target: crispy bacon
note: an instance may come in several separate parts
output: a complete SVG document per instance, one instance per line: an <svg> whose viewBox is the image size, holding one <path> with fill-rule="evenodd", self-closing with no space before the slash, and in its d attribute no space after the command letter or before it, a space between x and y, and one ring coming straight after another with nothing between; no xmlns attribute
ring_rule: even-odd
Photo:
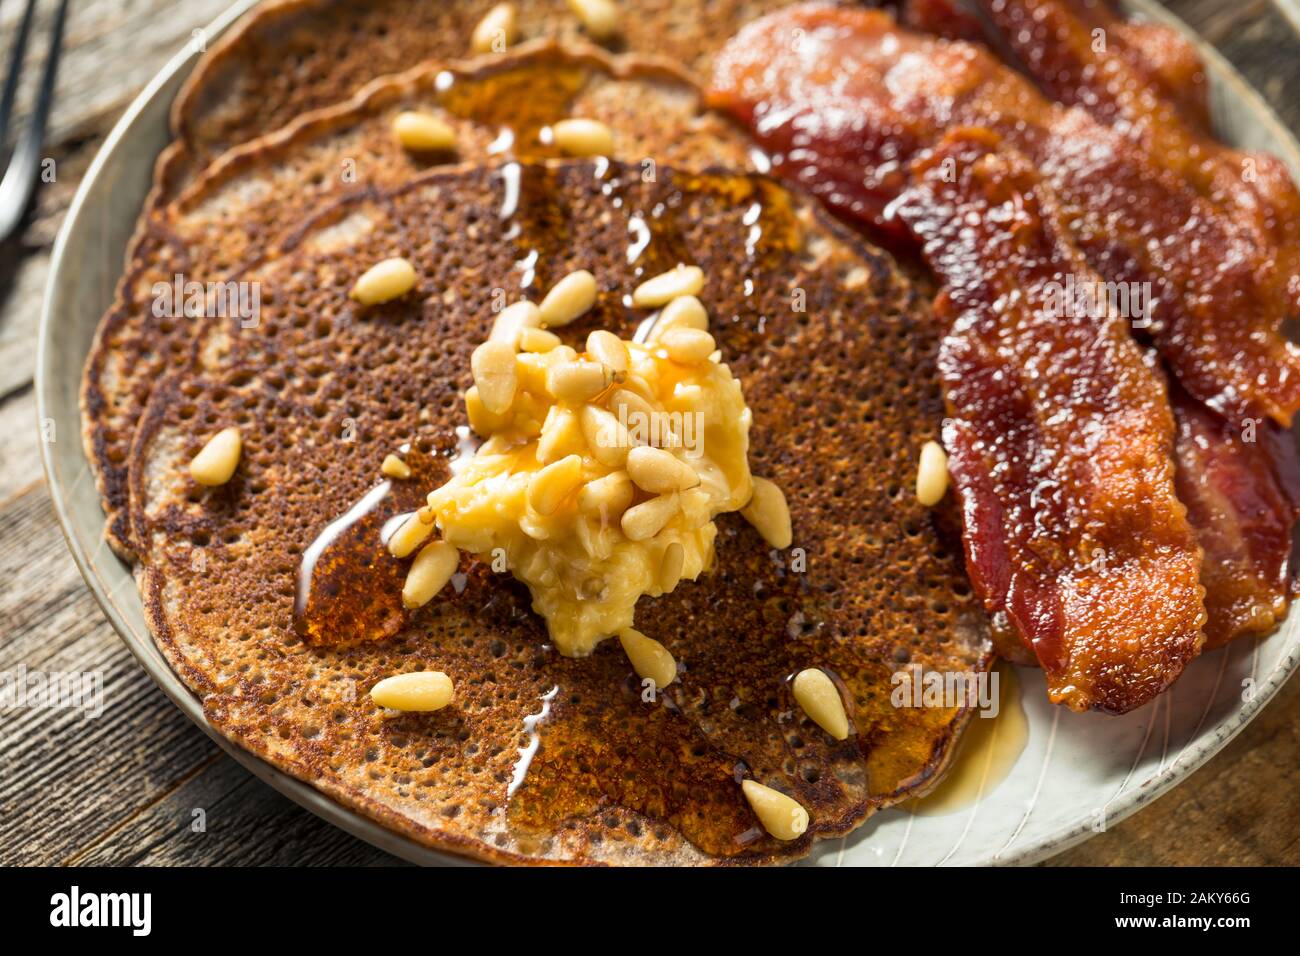
<svg viewBox="0 0 1300 956"><path fill-rule="evenodd" d="M1061 103L1079 106L1139 144L1153 160L1181 176L1225 214L1238 217L1276 257L1287 274L1297 273L1300 197L1284 167L1273 157L1245 154L1221 145L1209 133L1204 74L1197 52L1178 32L1155 23L1131 23L1116 16L1108 3L1085 0L979 0L992 44L1033 76L1041 88ZM1205 554L1201 580L1206 587L1207 647L1218 647L1235 637L1268 632L1279 621L1288 603L1293 526L1296 516L1286 483L1294 483L1293 445L1273 427L1250 421L1229 423L1175 387L1171 395L1176 423L1177 488ZM910 0L908 23L950 37L949 18L955 14L965 37L971 36L971 19L948 0Z"/></svg>
<svg viewBox="0 0 1300 956"><path fill-rule="evenodd" d="M923 243L923 255L944 284L935 313L950 329L941 346L939 367L950 417L943 428L951 472L962 508L967 565L975 590L992 613L1005 612L1046 672L1050 697L1073 708L1122 713L1144 704L1171 683L1201 648L1203 618L1199 547L1174 490L1173 425L1163 379L1132 339L1124 320L1104 303L1086 313L1060 309L1057 288L1062 275L1088 276L1088 267L1063 224L1054 198L1027 160L986 130L955 130L912 168L912 184L894 205L898 215Z"/></svg>
<svg viewBox="0 0 1300 956"><path fill-rule="evenodd" d="M1000 44L1004 44L1050 97L1067 105L1077 105L1140 146L1149 160L1173 172L1224 215L1238 222L1257 243L1256 257L1276 257L1279 277L1292 283L1289 303L1293 309L1300 300L1300 195L1283 163L1271 155L1238 151L1214 140L1204 124L1203 111L1169 94L1167 86L1125 41L1132 29L1100 2L1053 0L978 0ZM1146 40L1154 43L1158 28L1150 25Z"/></svg>
<svg viewBox="0 0 1300 956"><path fill-rule="evenodd" d="M1178 106L1186 120L1202 132L1209 131L1208 86L1203 66L1197 50L1177 31L1160 23L1129 21L1116 15L1111 3L1101 0L1082 0L1074 5L1077 14L1102 34L1088 33L1091 45L1124 58L1124 69L1137 71L1159 88L1158 95ZM985 24L1004 11L983 0L978 4L973 0L906 0L900 20L908 26L941 37L989 44L998 53L1007 40L1000 36L990 36ZM1079 77L1082 85L1062 90L1061 102L1076 103L1076 90L1086 90L1098 77ZM1110 109L1110 102L1091 104L1091 92L1084 92L1078 105L1098 107L1093 112Z"/></svg>
<svg viewBox="0 0 1300 956"><path fill-rule="evenodd" d="M956 0L907 0L900 15L900 21L910 27L925 33L931 33L948 39L972 42L983 42L985 38L984 28L980 20Z"/></svg>
<svg viewBox="0 0 1300 956"><path fill-rule="evenodd" d="M1264 415L1286 424L1300 407L1300 352L1276 332L1294 298L1273 257L1261 253L1254 233L1143 154L1141 147L1084 112L1048 102L1026 81L977 45L925 37L901 28L884 12L816 5L787 8L748 24L717 57L711 99L751 125L783 175L808 185L840 213L897 235L900 224L889 215L889 201L903 187L907 163L954 126L989 127L1030 159L1059 198L1075 240L1104 281L1150 289L1154 306L1148 331L1166 362L1188 392L1228 416Z"/></svg>
<svg viewBox="0 0 1300 956"><path fill-rule="evenodd" d="M1177 491L1204 551L1202 581L1206 589L1206 647L1219 647L1237 636L1269 632L1285 613L1290 583L1290 560L1295 509L1295 463L1285 452L1290 436L1268 423L1249 423L1243 428L1230 424L1174 386L1170 393L1177 420L1176 452Z"/></svg>

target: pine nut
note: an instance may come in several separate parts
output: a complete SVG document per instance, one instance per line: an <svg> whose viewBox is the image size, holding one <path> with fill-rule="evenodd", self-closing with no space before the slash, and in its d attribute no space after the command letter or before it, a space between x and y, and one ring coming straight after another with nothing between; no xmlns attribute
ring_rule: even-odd
<svg viewBox="0 0 1300 956"><path fill-rule="evenodd" d="M408 556L432 534L435 520L433 512L425 506L415 512L401 525L395 530L388 540L388 550L394 557L403 558Z"/></svg>
<svg viewBox="0 0 1300 956"><path fill-rule="evenodd" d="M808 812L798 802L774 789L747 779L742 782L742 790L748 802L766 831L778 840L787 841L795 839L806 832L809 822Z"/></svg>
<svg viewBox="0 0 1300 956"><path fill-rule="evenodd" d="M374 265L357 280L350 293L351 297L363 305L368 306L383 303L404 295L412 289L416 282L416 273L411 263L402 257L385 259Z"/></svg>
<svg viewBox="0 0 1300 956"><path fill-rule="evenodd" d="M795 675L792 686L794 697L804 711L811 719L836 740L845 740L848 736L848 719L839 690L829 676L822 669L808 668Z"/></svg>
<svg viewBox="0 0 1300 956"><path fill-rule="evenodd" d="M671 417L653 405L640 394L625 388L620 388L612 392L608 401L610 410L624 422L637 422L637 427L649 431L644 436L652 445L662 448L679 448L683 444L673 428Z"/></svg>
<svg viewBox="0 0 1300 956"><path fill-rule="evenodd" d="M592 308L596 301L598 289L595 277L588 270L578 270L566 276L553 286L543 299L540 308L543 325L550 328L560 327L568 324L580 317Z"/></svg>
<svg viewBox="0 0 1300 956"><path fill-rule="evenodd" d="M194 481L205 486L222 486L230 480L238 466L242 452L242 442L240 430L233 426L221 430L211 437L190 463L190 474Z"/></svg>
<svg viewBox="0 0 1300 956"><path fill-rule="evenodd" d="M707 311L695 295L682 295L673 299L664 306L651 331L650 337L653 341L671 328L690 328L708 332L709 323Z"/></svg>
<svg viewBox="0 0 1300 956"><path fill-rule="evenodd" d="M370 696L376 705L390 709L411 712L427 712L439 710L450 703L454 694L454 687L451 680L444 672L420 671L392 676L380 681L371 689Z"/></svg>
<svg viewBox="0 0 1300 956"><path fill-rule="evenodd" d="M409 609L420 608L445 587L459 566L459 551L446 541L434 541L425 546L419 553L408 572L402 593L403 603Z"/></svg>
<svg viewBox="0 0 1300 956"><path fill-rule="evenodd" d="M585 484L578 495L578 509L586 515L600 516L605 520L618 520L631 503L634 495L633 485L626 472L617 471Z"/></svg>
<svg viewBox="0 0 1300 956"><path fill-rule="evenodd" d="M579 454L587 449L578 415L573 410L559 406L552 406L543 425L536 451L536 457L539 463L545 465L555 462L572 454Z"/></svg>
<svg viewBox="0 0 1300 956"><path fill-rule="evenodd" d="M565 154L576 157L609 156L613 153L613 139L611 130L605 124L595 120L580 118L571 118L556 122L552 128L555 144Z"/></svg>
<svg viewBox="0 0 1300 956"><path fill-rule="evenodd" d="M653 537L680 511L680 502L676 494L667 494L658 496L628 509L621 518L620 525L625 536L631 541L642 541Z"/></svg>
<svg viewBox="0 0 1300 956"><path fill-rule="evenodd" d="M513 349L518 348L523 329L539 327L541 320L540 310L531 302L525 300L512 304L501 311L494 321L489 340L505 342Z"/></svg>
<svg viewBox="0 0 1300 956"><path fill-rule="evenodd" d="M590 333L586 341L586 350L595 359L612 370L616 380L620 381L626 378L629 368L629 354L623 342L613 333L603 330L597 330Z"/></svg>
<svg viewBox="0 0 1300 956"><path fill-rule="evenodd" d="M593 405L584 405L580 412L580 421L585 439L593 457L604 466L614 468L622 468L627 461L631 444L630 437L622 424L613 414L606 410Z"/></svg>
<svg viewBox="0 0 1300 956"><path fill-rule="evenodd" d="M506 417L489 412L484 405L476 386L470 386L465 395L465 401L467 414L471 427L476 434L486 438L507 425L509 421Z"/></svg>
<svg viewBox="0 0 1300 956"><path fill-rule="evenodd" d="M504 52L506 48L514 44L517 37L517 20L515 8L512 3L500 3L489 10L476 26L471 36L471 48L474 53Z"/></svg>
<svg viewBox="0 0 1300 956"><path fill-rule="evenodd" d="M671 653L659 642L646 636L633 628L628 628L619 632L619 640L634 670L640 678L651 680L656 688L666 688L676 679L676 662Z"/></svg>
<svg viewBox="0 0 1300 956"><path fill-rule="evenodd" d="M921 447L916 483L916 495L919 503L926 507L934 507L945 496L949 481L947 454L939 444L930 440Z"/></svg>
<svg viewBox="0 0 1300 956"><path fill-rule="evenodd" d="M638 487L654 494L664 494L677 491L684 491L700 485L700 477L691 466L679 460L671 453L662 449L646 446L630 448L627 458L627 471Z"/></svg>
<svg viewBox="0 0 1300 956"><path fill-rule="evenodd" d="M657 342L665 349L671 359L682 364L694 364L704 361L716 348L716 343L712 335L706 331L690 328L671 328L657 338Z"/></svg>
<svg viewBox="0 0 1300 956"><path fill-rule="evenodd" d="M532 475L528 482L527 497L529 507L538 514L545 516L553 514L559 507L563 499L579 488L582 483L582 458L575 454L566 457L545 467Z"/></svg>
<svg viewBox="0 0 1300 956"><path fill-rule="evenodd" d="M448 123L431 114L412 111L403 111L394 118L392 129L399 144L408 151L419 152L450 151L456 146L456 135L454 130Z"/></svg>
<svg viewBox="0 0 1300 956"><path fill-rule="evenodd" d="M753 480L753 495L749 502L741 511L742 516L754 527L771 547L781 549L789 547L792 541L792 526L790 514L785 496L779 487L767 479L755 476Z"/></svg>
<svg viewBox="0 0 1300 956"><path fill-rule="evenodd" d="M665 550L662 557L658 579L660 590L664 593L669 593L673 591L680 580L684 569L684 548L680 542L671 542Z"/></svg>
<svg viewBox="0 0 1300 956"><path fill-rule="evenodd" d="M539 328L524 327L520 331L518 345L521 351L528 353L546 353L561 345L561 339L553 333Z"/></svg>
<svg viewBox="0 0 1300 956"><path fill-rule="evenodd" d="M632 421L634 417L640 418L648 424L657 411L651 403L640 395L626 388L618 388L611 393L608 400L609 409L624 421Z"/></svg>
<svg viewBox="0 0 1300 956"><path fill-rule="evenodd" d="M499 415L506 414L513 402L517 386L517 374L515 364L515 350L513 345L504 342L488 340L476 348L471 356L471 368L479 397L487 411Z"/></svg>
<svg viewBox="0 0 1300 956"><path fill-rule="evenodd" d="M381 465L381 471L385 476L402 480L409 479L412 473L411 468L402 459L395 455L390 453L384 459Z"/></svg>
<svg viewBox="0 0 1300 956"><path fill-rule="evenodd" d="M589 401L607 389L614 381L613 372L610 368L598 362L578 360L569 362L563 362L550 367L547 378L547 389L557 400L576 404Z"/></svg>
<svg viewBox="0 0 1300 956"><path fill-rule="evenodd" d="M619 30L620 12L618 6L613 0L568 0L569 7L578 18L586 32L597 40L606 40L615 35Z"/></svg>
<svg viewBox="0 0 1300 956"><path fill-rule="evenodd" d="M695 296L703 290L704 278L702 270L696 266L677 265L677 267L643 282L633 292L633 304L638 307L660 307L681 296Z"/></svg>
<svg viewBox="0 0 1300 956"><path fill-rule="evenodd" d="M624 388L647 400L652 400L655 393L646 378L641 375L634 373L630 373L623 385ZM644 361L645 357L639 356Z"/></svg>

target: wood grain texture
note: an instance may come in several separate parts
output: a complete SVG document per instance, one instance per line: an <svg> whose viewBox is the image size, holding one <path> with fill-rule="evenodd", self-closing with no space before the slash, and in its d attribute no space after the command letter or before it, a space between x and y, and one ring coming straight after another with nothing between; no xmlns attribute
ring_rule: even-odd
<svg viewBox="0 0 1300 956"><path fill-rule="evenodd" d="M88 0L73 8L48 153L57 162L57 181L43 190L24 236L0 251L0 673L24 667L43 672L91 672L102 680L104 711L94 719L74 711L26 708L0 709L0 864L381 864L398 862L303 811L244 771L176 710L139 667L107 624L68 555L41 478L32 376L37 323L50 246L78 181L120 111L165 61L225 6L225 0ZM1293 764L1300 749L1300 683L1293 681L1234 743L1176 790L1107 832L1051 860L1051 865L1232 864L1300 864L1300 817L1292 809L1300 774ZM1172 0L1168 5L1229 57L1294 130L1300 127L1300 38L1268 1ZM22 4L0 3L0 37L9 37ZM38 21L32 60L43 58L43 28ZM54 4L42 0L42 18Z"/></svg>

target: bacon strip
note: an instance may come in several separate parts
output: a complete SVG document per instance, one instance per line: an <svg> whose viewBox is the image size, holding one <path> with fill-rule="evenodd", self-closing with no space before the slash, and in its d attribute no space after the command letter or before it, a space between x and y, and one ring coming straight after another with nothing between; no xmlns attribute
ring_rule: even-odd
<svg viewBox="0 0 1300 956"><path fill-rule="evenodd" d="M1108 0L1083 0L1073 6L1081 20L1086 18L1093 30L1103 29L1101 36L1089 31L1088 39L1094 48L1101 43L1104 51L1125 58L1124 70L1136 70L1147 80L1157 85L1162 98L1177 105L1187 121L1203 132L1209 131L1208 87L1202 61L1195 48L1178 31L1159 23L1129 21L1117 16ZM993 40L985 26L994 17L1006 13L997 0L980 0L978 8L974 0L907 0L900 16L901 22L919 31L946 38L986 44ZM1086 107L1096 105L1101 111L1110 108L1111 102L1092 104L1090 94L1080 98L1085 102L1077 102L1076 90L1090 88L1098 79L1090 75L1076 78L1081 85L1062 90L1058 100ZM999 38L993 44L1006 43L1007 39ZM977 15L973 8L983 10L983 17ZM1096 109L1093 114L1106 121Z"/></svg>
<svg viewBox="0 0 1300 956"><path fill-rule="evenodd" d="M1217 380L1199 394L1215 396L1240 431L1259 415L1243 412L1236 383L1245 370L1277 353L1284 359L1272 368L1276 383L1287 384L1294 352L1271 332L1273 319L1266 319L1259 334L1265 348L1235 368L1229 344L1252 327L1251 317L1235 311L1234 303L1272 301L1275 316L1285 300L1271 283L1268 256L1235 239L1230 266L1204 235L1249 235L1254 227L1236 223L1206 198L1170 184L1173 173L1143 161L1141 143L1110 130L1083 112L1053 105L975 45L926 40L894 26L885 14L803 8L769 17L738 37L719 61L714 99L753 124L785 175L815 184L828 204L898 241L902 224L890 215L889 203L907 183L906 161L934 143L946 127L962 121L996 126L1033 156L1055 188L1068 194L1067 217L1091 264L1112 279L1147 278L1163 298L1154 312L1168 323L1200 315L1195 335L1207 335L1206 348L1187 350L1185 337L1168 328L1154 330L1167 362L1188 382L1202 376ZM1205 422L1220 419L1180 392L1174 410L1179 426L1179 482L1204 549L1210 639L1216 645L1242 634L1257 633L1287 605L1289 586L1285 561L1296 515L1267 476L1276 466L1277 440L1243 448L1221 448L1226 428L1206 429ZM1216 295L1197 299L1195 283L1181 288L1172 278L1206 268L1198 258L1237 272L1246 294L1232 294L1230 283L1212 288ZM914 0L908 11L913 21L940 26L949 0ZM1207 211L1222 224L1204 232L1202 218L1180 223L1179 217ZM1142 259L1134 244L1169 249L1170 256ZM1149 232L1130 232L1134 209L1152 222ZM1194 108L1183 123L1187 136L1200 136ZM1222 360L1195 368L1195 355L1222 353ZM1107 30L1108 42L1128 42L1124 31ZM1238 373L1222 382L1215 377L1224 369ZM1256 274L1242 271L1246 262L1258 263ZM1249 304L1256 320L1268 310ZM777 42L795 34L799 44ZM1164 57L1167 70L1180 57Z"/></svg>
<svg viewBox="0 0 1300 956"><path fill-rule="evenodd" d="M904 185L906 164L950 128L972 126L992 129L1034 163L1062 203L1062 214L1090 263L1108 283L1144 285L1154 296L1149 332L1167 365L1191 394L1227 416L1268 416L1285 425L1300 407L1300 351L1276 333L1294 298L1274 259L1260 252L1255 233L1144 156L1139 146L1082 111L1047 102L1028 82L976 45L921 36L899 27L884 12L817 5L787 8L751 23L731 41L716 61L711 100L750 124L784 176L808 185L841 214L898 234L887 204Z"/></svg>
<svg viewBox="0 0 1300 956"><path fill-rule="evenodd" d="M956 130L911 169L915 182L896 202L897 214L923 242L923 254L945 285L935 311L950 330L940 348L939 367L949 413L943 434L964 518L964 540L973 587L992 613L1005 612L1046 672L1050 699L1076 709L1124 713L1147 702L1172 682L1201 649L1203 613L1199 547L1174 489L1173 424L1163 379L1132 339L1122 318L1104 306L1083 315L1054 305L1061 275L1088 275L1087 265L1062 224L1055 200L1029 163L985 130Z"/></svg>
<svg viewBox="0 0 1300 956"><path fill-rule="evenodd" d="M1175 387L1170 391L1177 422L1176 452L1177 492L1204 552L1202 581L1206 589L1206 648L1219 647L1238 636L1268 632L1282 619L1287 607L1291 576L1292 529L1297 515L1294 494L1296 469L1292 457L1281 454L1289 437L1267 423L1236 428Z"/></svg>
<svg viewBox="0 0 1300 956"><path fill-rule="evenodd" d="M1179 33L1159 24L1124 22L1103 2L1048 0L979 0L997 48L1003 48L1057 101L1081 108L1141 146L1149 158L1180 176L1226 215L1234 216L1256 235L1261 248L1270 248L1286 274L1300 273L1300 195L1279 160L1226 148L1209 134L1205 79L1197 53ZM1236 637L1268 632L1280 620L1288 605L1294 507L1286 488L1290 445L1274 428L1251 421L1231 424L1175 387L1171 395L1177 428L1177 488L1204 552L1202 582L1206 587L1207 647L1218 647ZM948 16L957 12L963 37L971 37L971 20L946 0L910 0L909 23L951 37Z"/></svg>
<svg viewBox="0 0 1300 956"><path fill-rule="evenodd" d="M1059 102L1087 110L1093 117L1139 145L1148 159L1175 174L1223 214L1239 223L1256 240L1256 258L1275 257L1279 278L1300 282L1300 194L1283 163L1271 155L1238 151L1217 142L1208 132L1200 109L1170 95L1165 83L1146 67L1125 41L1131 27L1111 12L1105 4L1056 0L979 0L987 21L1047 95ZM1300 304L1300 284L1290 286L1290 306Z"/></svg>

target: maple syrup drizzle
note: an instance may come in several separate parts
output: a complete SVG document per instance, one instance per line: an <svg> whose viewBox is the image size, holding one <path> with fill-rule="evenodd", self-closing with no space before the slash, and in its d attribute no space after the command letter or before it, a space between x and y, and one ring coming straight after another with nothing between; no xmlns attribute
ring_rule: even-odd
<svg viewBox="0 0 1300 956"><path fill-rule="evenodd" d="M392 558L384 544L403 519L423 504L423 497L475 453L478 442L469 427L457 426L454 446L435 456L411 453L409 443L401 449L413 472L411 479L379 483L327 526L305 551L298 575L294 617L297 628L310 644L325 646L391 637L408 624L409 614L399 600L408 562ZM733 814L725 825L692 818L673 796L665 807L643 801L625 782L621 766L610 776L589 771L575 784L574 759L591 745L581 715L559 694L565 666L586 666L580 662L558 662L550 690L540 696L540 707L522 717L523 738L509 778L501 783L512 829L522 834L551 832L556 821L591 812L616 795L623 805L653 821L683 813L685 837L704 850L726 855L763 837L743 803L714 802L720 812ZM563 259L556 235L544 216L552 172L508 162L500 176L500 213L509 220L507 240L520 243L523 256L538 250L534 263L541 270ZM679 210L662 204L630 215L626 261L639 271L673 266ZM743 206L747 211L736 238L752 258L750 277L760 274L769 250L789 243L797 228L784 204ZM693 782L713 795L731 800L731 791L709 775L709 767L723 756L716 743L665 696L665 710L688 727L684 739L697 740L703 752ZM1002 708L1020 707L1012 698L1004 675ZM637 339L643 340L659 314L654 313L642 322ZM979 745L969 741L956 760L967 763ZM976 716L967 736L976 741L980 723L996 723ZM843 692L851 698L856 676L846 675ZM514 129L513 149L520 149L526 135ZM612 167L596 162L594 172L603 179ZM692 177L678 173L683 189L693 189ZM543 289L559 276L538 275ZM753 294L753 278L745 278L745 295ZM454 94L457 84L449 77L445 90ZM604 180L615 191L621 186L616 178ZM946 784L931 798L937 806Z"/></svg>
<svg viewBox="0 0 1300 956"><path fill-rule="evenodd" d="M303 553L298 573L294 613L296 618L303 615L311 598L311 585L317 563L324 552L341 536L376 507L391 489L391 481L384 481L372 488L342 515L328 524Z"/></svg>
<svg viewBox="0 0 1300 956"><path fill-rule="evenodd" d="M555 685L548 692L541 696L542 707L537 713L526 716L523 722L523 730L528 736L528 743L523 747L518 748L519 758L512 769L512 778L507 788L507 801L511 798L524 782L530 765L540 746L540 726L549 716L552 702L559 690L559 685Z"/></svg>
<svg viewBox="0 0 1300 956"><path fill-rule="evenodd" d="M390 555L385 543L402 521L422 505L425 491L445 474L446 460L411 452L409 443L403 445L405 460L412 469L411 479L380 481L323 528L302 554L297 571L293 617L295 631L313 646L340 646L385 639L398 633L409 621L410 613L400 599L409 562Z"/></svg>

